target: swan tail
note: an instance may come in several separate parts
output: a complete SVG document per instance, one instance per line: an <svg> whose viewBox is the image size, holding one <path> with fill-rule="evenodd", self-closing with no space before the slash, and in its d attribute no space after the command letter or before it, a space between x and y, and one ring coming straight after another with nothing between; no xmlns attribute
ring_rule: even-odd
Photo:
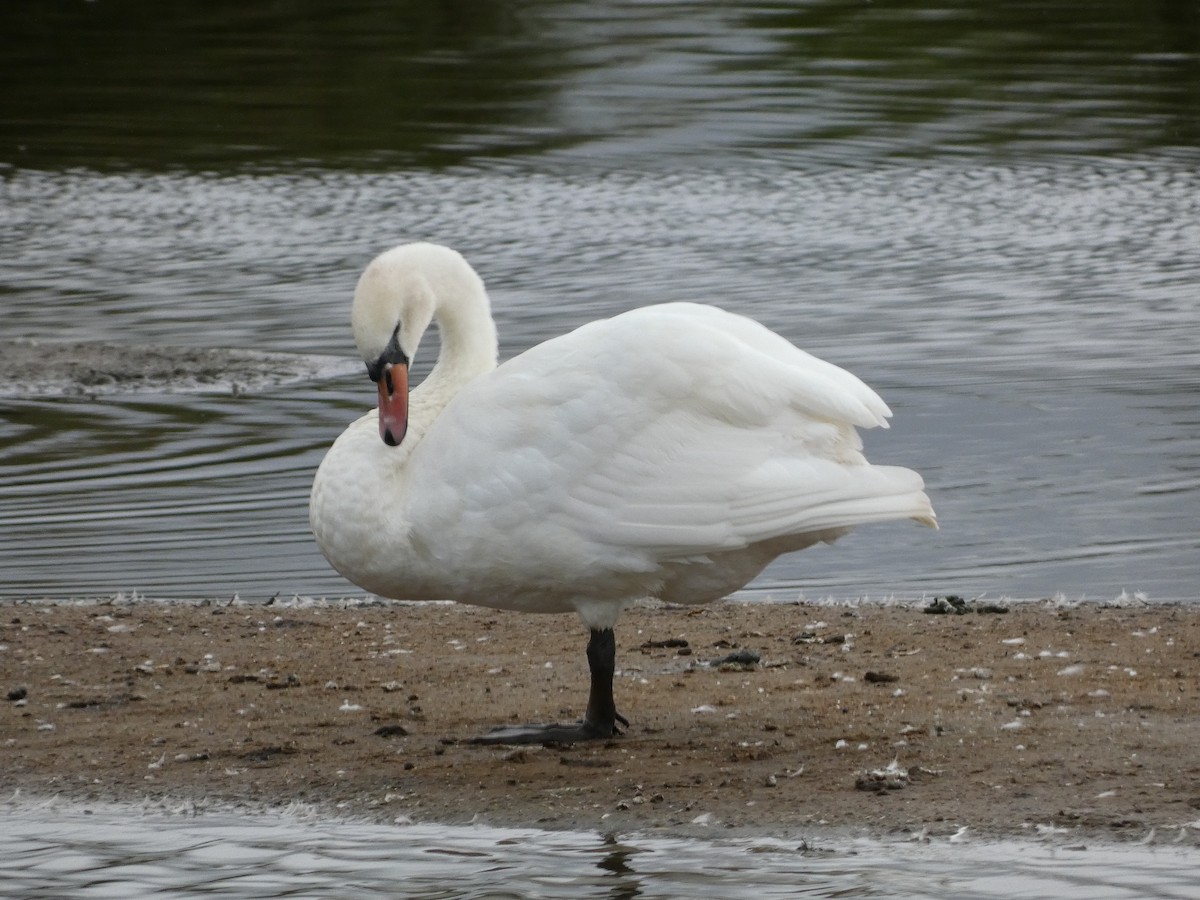
<svg viewBox="0 0 1200 900"><path fill-rule="evenodd" d="M937 519L920 475L910 469L894 466L822 466L820 471L813 472L810 465L805 477L785 487L745 494L735 515L741 526L737 530L750 543L781 536L850 528L862 525L906 519L937 529Z"/></svg>

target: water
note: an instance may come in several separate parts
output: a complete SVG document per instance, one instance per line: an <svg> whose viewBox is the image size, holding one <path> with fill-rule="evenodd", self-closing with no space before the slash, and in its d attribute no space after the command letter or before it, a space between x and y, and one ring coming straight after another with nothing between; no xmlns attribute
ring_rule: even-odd
<svg viewBox="0 0 1200 900"><path fill-rule="evenodd" d="M1200 141L1197 97L1200 14L1191 0L1160 0L1148 8L1101 0L1082 10L1070 0L1020 0L999 4L968 0L818 0L730 4L633 0L520 0L488 5L350 0L332 9L317 0L288 0L263 8L178 0L148 16L137 0L105 0L88 4L8 4L0 15L4 42L0 78L8 86L0 119L0 153L13 164L43 168L228 170L236 167L389 169L506 162L523 171L545 171L551 164L613 169L742 166L757 158L781 159L796 167L869 165L888 160L964 157L1007 163L1048 156L1164 154L1188 162Z"/></svg>
<svg viewBox="0 0 1200 900"><path fill-rule="evenodd" d="M449 172L299 172L241 175L13 171L4 182L6 332L32 338L114 342L109 365L118 370L149 343L343 356L349 375L240 392L30 395L0 397L0 595L58 597L136 591L153 596L338 596L356 592L325 565L306 530L307 489L321 454L346 423L373 402L372 388L353 361L347 322L348 293L371 252L406 238L429 237L462 247L490 283L506 356L590 319L658 300L711 299L756 317L817 354L847 366L881 391L897 413L891 431L866 435L871 456L922 470L944 527L937 534L902 526L879 526L776 564L753 588L776 595L848 596L935 593L1111 598L1128 589L1159 599L1195 599L1200 573L1200 439L1197 434L1200 176L1167 163L1142 160L994 166L954 162L808 172L762 163L742 172L538 174L486 168Z"/></svg>
<svg viewBox="0 0 1200 900"><path fill-rule="evenodd" d="M876 897L881 898L1088 898L1200 898L1194 874L1199 857L1194 847L1100 846L977 841L879 842L841 836L817 843L761 837L686 839L640 835L625 836L488 827L389 826L311 821L285 813L272 817L217 815L182 817L122 808L0 813L0 822L12 836L0 857L0 898L168 898L197 896L229 898L323 897L356 898L605 898L611 900L642 898Z"/></svg>
<svg viewBox="0 0 1200 900"><path fill-rule="evenodd" d="M338 596L355 593L318 556L305 526L306 489L323 450L373 396L355 369L346 312L356 274L375 252L403 239L436 239L463 250L490 284L506 356L588 320L650 302L700 298L755 316L811 351L856 370L898 413L891 432L866 436L872 457L922 470L944 527L938 535L896 526L876 527L771 567L750 593L784 597L915 596L930 592L1109 599L1129 590L1160 600L1196 600L1200 461L1194 398L1200 383L1200 138L1200 18L1191 4L1163 2L1151 13L1112 3L1081 12L1067 2L896 4L518 3L468 15L442 5L284 2L268 11L183 3L151 19L137 4L108 0L76 6L10 6L0 13L0 80L21 86L0 99L0 337L112 343L99 368L118 377L151 343L340 358L337 377L230 384L199 393L169 373L129 394L105 384L62 385L53 370L24 371L0 393L0 596Z"/></svg>
<svg viewBox="0 0 1200 900"><path fill-rule="evenodd" d="M347 303L358 272L374 253L404 239L436 239L463 250L489 282L506 356L592 318L651 302L702 298L754 316L806 348L861 374L897 412L891 431L866 435L871 457L923 471L943 530L879 526L776 564L749 588L754 597L872 597L940 593L1109 599L1125 591L1195 603L1200 575L1200 339L1200 13L1190 0L1079 5L1066 0L764 3L642 2L381 3L167 4L101 2L0 6L0 340L81 341L97 373L73 382L58 363L26 366L0 385L0 597L331 596L359 593L325 566L306 531L307 488L325 446L374 399L350 346ZM811 885L813 894L993 896L1021 884L1026 896L1191 896L1159 850L1120 855L873 847L829 860L740 845L636 840L627 858L594 837L402 829L369 837L384 849L362 861L363 833L344 823L272 828L260 822L124 823L116 833L43 810L2 831L0 864L29 895L129 895L131 882L168 896L205 877L217 895L319 894L361 862L365 895L402 876L434 896L453 866L463 895L552 895L564 887L587 896L747 895ZM202 384L185 368L129 382L151 346L289 354ZM196 862L214 847L244 854L254 869L215 873ZM163 852L136 850L151 826Z"/></svg>

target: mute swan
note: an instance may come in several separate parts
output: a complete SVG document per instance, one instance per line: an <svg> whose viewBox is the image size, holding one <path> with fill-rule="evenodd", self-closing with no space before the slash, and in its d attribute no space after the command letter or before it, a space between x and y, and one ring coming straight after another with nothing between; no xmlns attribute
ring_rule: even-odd
<svg viewBox="0 0 1200 900"><path fill-rule="evenodd" d="M357 282L352 309L353 336L379 395L379 407L357 420L335 441L315 474L309 517L319 547L338 572L367 590L389 598L452 601L524 612L577 613L589 630L590 695L582 723L498 728L476 740L487 743L567 742L610 737L626 722L614 705L615 625L621 609L641 597L691 605L713 601L745 585L777 556L842 536L855 525L907 517L936 528L936 518L917 472L867 463L855 427L885 426L890 412L882 400L853 374L807 354L753 320L704 305L673 303L637 309L548 340L497 367L497 336L483 282L460 254L442 246L421 243L398 246L373 259ZM431 321L439 328L443 348L429 376L410 393L407 370Z"/></svg>

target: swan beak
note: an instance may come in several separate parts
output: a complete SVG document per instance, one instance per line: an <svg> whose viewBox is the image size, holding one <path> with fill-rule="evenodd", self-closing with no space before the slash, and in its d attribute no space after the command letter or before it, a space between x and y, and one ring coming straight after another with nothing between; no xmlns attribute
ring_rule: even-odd
<svg viewBox="0 0 1200 900"><path fill-rule="evenodd" d="M384 366L382 374L378 381L379 403L378 411L380 435L385 444L397 447L405 437L408 421L408 363L389 363Z"/></svg>

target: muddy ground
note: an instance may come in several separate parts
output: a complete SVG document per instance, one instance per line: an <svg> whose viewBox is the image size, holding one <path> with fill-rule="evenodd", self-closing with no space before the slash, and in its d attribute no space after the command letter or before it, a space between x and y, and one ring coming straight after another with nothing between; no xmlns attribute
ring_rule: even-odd
<svg viewBox="0 0 1200 900"><path fill-rule="evenodd" d="M1200 608L1152 605L972 604L935 615L913 606L721 605L697 609L658 607L629 610L618 625L617 705L633 724L622 737L588 745L514 748L473 745L466 740L496 724L577 719L586 700L585 632L572 618L528 616L447 605L281 606L125 604L52 605L0 604L0 790L12 796L261 807L298 803L366 819L689 833L727 828L796 837L842 827L879 835L1026 834L1200 843Z"/></svg>

